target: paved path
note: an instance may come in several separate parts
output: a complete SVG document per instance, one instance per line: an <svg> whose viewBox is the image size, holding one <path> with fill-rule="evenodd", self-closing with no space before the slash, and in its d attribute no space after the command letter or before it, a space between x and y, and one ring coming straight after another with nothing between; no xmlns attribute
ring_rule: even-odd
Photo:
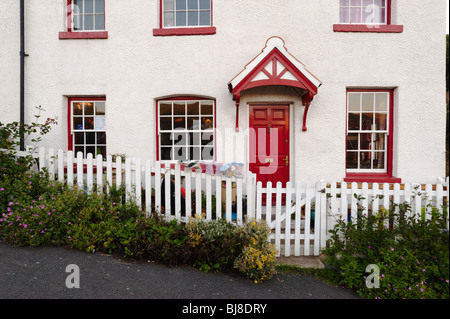
<svg viewBox="0 0 450 319"><path fill-rule="evenodd" d="M16 247L0 242L0 298L77 299L102 299L106 298L135 299L217 299L248 299L357 299L357 295L347 289L331 286L308 276L276 275L273 279L257 284L243 278L220 274L206 274L190 267L179 267L173 268L153 263L125 263L110 256L98 254L90 254L80 251L67 249L60 247L44 247L34 248ZM65 269L70 264L78 265L80 274L80 288L67 289L66 278L72 274Z"/></svg>

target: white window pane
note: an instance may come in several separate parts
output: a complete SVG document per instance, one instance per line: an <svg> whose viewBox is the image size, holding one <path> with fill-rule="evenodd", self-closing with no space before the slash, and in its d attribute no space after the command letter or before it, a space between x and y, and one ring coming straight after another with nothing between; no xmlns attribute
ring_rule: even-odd
<svg viewBox="0 0 450 319"><path fill-rule="evenodd" d="M174 4L174 0L164 0L164 10L173 10L175 9Z"/></svg>
<svg viewBox="0 0 450 319"><path fill-rule="evenodd" d="M94 30L94 15L85 15L84 18L84 26L83 30Z"/></svg>
<svg viewBox="0 0 450 319"><path fill-rule="evenodd" d="M78 14L83 13L83 0L74 0L73 3L73 13L74 13Z"/></svg>
<svg viewBox="0 0 450 319"><path fill-rule="evenodd" d="M76 30L83 30L83 16L81 15L73 15L73 29Z"/></svg>
<svg viewBox="0 0 450 319"><path fill-rule="evenodd" d="M95 0L95 13L104 13L104 0Z"/></svg>
<svg viewBox="0 0 450 319"><path fill-rule="evenodd" d="M186 10L186 0L176 0L176 10Z"/></svg>
<svg viewBox="0 0 450 319"><path fill-rule="evenodd" d="M79 102L75 102L77 103L73 103L73 109L72 114L75 115L83 115L83 104Z"/></svg>
<svg viewBox="0 0 450 319"><path fill-rule="evenodd" d="M171 160L172 148L170 147L161 147L161 160Z"/></svg>
<svg viewBox="0 0 450 319"><path fill-rule="evenodd" d="M211 4L211 0L201 0L199 1L200 3L200 9L208 9L208 10L212 7L210 6Z"/></svg>
<svg viewBox="0 0 450 319"><path fill-rule="evenodd" d="M206 26L211 25L211 21L210 17L211 15L210 11L200 11L200 18L199 25L204 26Z"/></svg>
<svg viewBox="0 0 450 319"><path fill-rule="evenodd" d="M105 102L95 102L95 114L98 115L105 115Z"/></svg>
<svg viewBox="0 0 450 319"><path fill-rule="evenodd" d="M376 93L375 98L375 111L380 111L384 112L387 111L388 99L388 93Z"/></svg>
<svg viewBox="0 0 450 319"><path fill-rule="evenodd" d="M349 23L349 8L343 7L341 8L340 9L340 23Z"/></svg>
<svg viewBox="0 0 450 319"><path fill-rule="evenodd" d="M361 6L361 0L351 0L351 6Z"/></svg>
<svg viewBox="0 0 450 319"><path fill-rule="evenodd" d="M176 16L176 25L179 26L186 26L187 21L186 20L186 11L177 11Z"/></svg>
<svg viewBox="0 0 450 319"><path fill-rule="evenodd" d="M202 153L201 155L203 160L213 160L214 158L214 151L213 147L203 147L202 149Z"/></svg>
<svg viewBox="0 0 450 319"><path fill-rule="evenodd" d="M175 102L174 105L174 115L185 115L186 113L186 104L183 100L183 102Z"/></svg>
<svg viewBox="0 0 450 319"><path fill-rule="evenodd" d="M350 10L350 22L353 23L361 23L361 13L362 11L360 7L351 7Z"/></svg>
<svg viewBox="0 0 450 319"><path fill-rule="evenodd" d="M85 141L84 135L85 137L85 133L74 133L74 140L76 145L84 145Z"/></svg>
<svg viewBox="0 0 450 319"><path fill-rule="evenodd" d="M204 115L213 115L213 103L208 101L206 102L202 102L201 110L201 114Z"/></svg>
<svg viewBox="0 0 450 319"><path fill-rule="evenodd" d="M372 93L363 93L362 96L362 111L373 111L374 109L374 94Z"/></svg>
<svg viewBox="0 0 450 319"><path fill-rule="evenodd" d="M188 14L188 25L191 26L195 26L199 25L198 18L198 11L189 11Z"/></svg>
<svg viewBox="0 0 450 319"><path fill-rule="evenodd" d="M164 15L164 26L169 27L174 26L174 12L165 12Z"/></svg>
<svg viewBox="0 0 450 319"><path fill-rule="evenodd" d="M102 14L100 15L95 15L95 30L104 30L105 28L104 19L104 15Z"/></svg>
<svg viewBox="0 0 450 319"><path fill-rule="evenodd" d="M188 0L188 10L197 10L198 8L198 0Z"/></svg>
<svg viewBox="0 0 450 319"><path fill-rule="evenodd" d="M387 130L387 113L376 113L375 116L375 129L378 130L382 131Z"/></svg>
<svg viewBox="0 0 450 319"><path fill-rule="evenodd" d="M359 93L350 93L348 96L348 110L349 112L360 111L360 100L361 94Z"/></svg>
<svg viewBox="0 0 450 319"><path fill-rule="evenodd" d="M85 0L84 5L84 13L94 13L94 0Z"/></svg>
<svg viewBox="0 0 450 319"><path fill-rule="evenodd" d="M386 23L386 10L387 9L378 7L378 8L375 12L375 16L374 21L375 19L376 23L382 24Z"/></svg>
<svg viewBox="0 0 450 319"><path fill-rule="evenodd" d="M186 161L188 158L188 148L184 147L175 147L174 146L173 151L174 149L173 156L172 160L179 160Z"/></svg>

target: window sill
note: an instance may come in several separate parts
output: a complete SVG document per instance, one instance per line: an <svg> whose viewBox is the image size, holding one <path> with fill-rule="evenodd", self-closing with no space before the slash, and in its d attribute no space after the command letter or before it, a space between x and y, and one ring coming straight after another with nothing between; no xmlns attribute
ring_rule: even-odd
<svg viewBox="0 0 450 319"><path fill-rule="evenodd" d="M107 39L108 37L108 31L94 31L90 32L59 32L59 38L60 40L69 39Z"/></svg>
<svg viewBox="0 0 450 319"><path fill-rule="evenodd" d="M153 35L156 36L175 36L196 35L208 35L215 34L216 32L216 27L195 27L193 28L161 28L153 29Z"/></svg>
<svg viewBox="0 0 450 319"><path fill-rule="evenodd" d="M336 32L357 32L378 33L402 33L403 31L403 25L360 25L340 24L336 24L334 25L333 26L333 31Z"/></svg>
<svg viewBox="0 0 450 319"><path fill-rule="evenodd" d="M345 182L351 182L364 183L362 182L371 183L401 183L401 178L394 177L387 174L364 174L348 173L346 177L344 179Z"/></svg>

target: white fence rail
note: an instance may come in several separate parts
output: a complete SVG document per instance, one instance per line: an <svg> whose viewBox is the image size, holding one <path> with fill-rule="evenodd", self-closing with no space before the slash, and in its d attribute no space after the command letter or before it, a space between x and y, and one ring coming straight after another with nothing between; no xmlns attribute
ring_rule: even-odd
<svg viewBox="0 0 450 319"><path fill-rule="evenodd" d="M206 173L200 166L194 169L177 163L166 166L161 163L127 158L123 160L118 156L114 161L109 154L105 159L100 155L95 158L89 153L84 159L82 153L75 154L69 151L40 148L38 154L32 154L38 159L39 169L47 169L50 178L84 189L88 192L109 192L111 187L120 185L125 188L126 199L134 201L149 214L154 210L170 218L186 221L191 217L201 214L208 220L224 218L229 221L241 224L245 218L264 219L272 230L270 239L277 247L278 255L291 256L318 256L330 237L330 231L339 219L356 220L358 214L369 214L383 208L390 209L393 205L408 202L412 207L411 213L430 219L433 209L442 209L442 205L448 205L448 192L449 178L438 181L435 185L407 184L383 184L323 182L287 184L283 188L280 182L273 186L269 181L264 188L261 182L256 183L256 175L246 171L238 177L221 174L218 167ZM17 156L23 156L24 152L19 152Z"/></svg>

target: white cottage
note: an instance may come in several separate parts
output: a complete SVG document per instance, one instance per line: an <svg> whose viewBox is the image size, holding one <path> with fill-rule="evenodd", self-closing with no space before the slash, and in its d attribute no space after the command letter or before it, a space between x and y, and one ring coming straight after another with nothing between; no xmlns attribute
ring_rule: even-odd
<svg viewBox="0 0 450 319"><path fill-rule="evenodd" d="M154 161L209 160L225 163L233 161L244 163L262 182L336 180L378 182L409 182L432 183L445 174L445 0L436 0L426 4L417 0L145 0L1 0L0 5L0 58L1 122L32 121L36 106L42 105L46 112L43 117L57 117L59 123L43 141L44 146L96 154L120 154Z"/></svg>

